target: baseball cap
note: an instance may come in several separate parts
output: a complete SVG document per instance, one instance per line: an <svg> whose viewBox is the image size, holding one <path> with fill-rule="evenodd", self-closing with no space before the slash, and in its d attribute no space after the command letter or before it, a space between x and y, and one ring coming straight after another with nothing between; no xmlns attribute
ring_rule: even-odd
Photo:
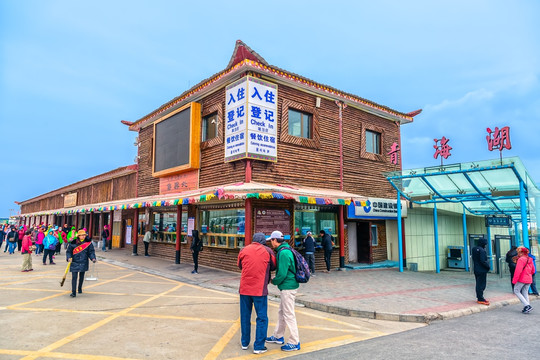
<svg viewBox="0 0 540 360"><path fill-rule="evenodd" d="M273 231L270 236L270 237L267 238L267 240L276 239L283 239L283 235L282 232L278 231Z"/></svg>

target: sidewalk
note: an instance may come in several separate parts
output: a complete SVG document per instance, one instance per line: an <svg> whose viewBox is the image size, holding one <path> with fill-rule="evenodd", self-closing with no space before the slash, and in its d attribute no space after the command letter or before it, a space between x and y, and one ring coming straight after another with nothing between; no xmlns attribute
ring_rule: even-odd
<svg viewBox="0 0 540 360"><path fill-rule="evenodd" d="M395 269L333 271L329 273L316 273L307 284L301 284L297 296L297 303L313 309L335 314L372 319L428 323L432 321L459 317L520 302L511 291L510 280L508 276L501 278L494 274L488 274L488 280L485 296L491 302L490 306L476 304L474 274L462 271L443 271L439 274L407 271L400 273ZM199 266L199 274L190 274L194 266L190 263L174 264L174 260L153 257L133 256L124 249L114 249L107 252L96 251L96 254L100 260L121 266L208 288L234 293L238 292L240 274ZM278 301L279 291L275 286L269 285L269 299ZM537 300L537 296L530 296L531 301Z"/></svg>

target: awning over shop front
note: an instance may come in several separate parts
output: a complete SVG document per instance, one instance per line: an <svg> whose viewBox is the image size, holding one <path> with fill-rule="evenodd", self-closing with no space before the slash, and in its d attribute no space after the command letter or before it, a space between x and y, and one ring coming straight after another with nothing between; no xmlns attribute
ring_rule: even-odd
<svg viewBox="0 0 540 360"><path fill-rule="evenodd" d="M300 203L319 205L348 205L353 201L362 201L367 197L341 191L329 189L299 187L287 185L269 184L253 182L247 183L240 182L219 187L211 187L173 194L149 196L104 203L86 205L69 208L65 208L21 214L24 218L43 215L57 215L96 212L104 212L113 210L182 205L198 203L216 203L221 201L242 200L250 198L261 199L290 199Z"/></svg>

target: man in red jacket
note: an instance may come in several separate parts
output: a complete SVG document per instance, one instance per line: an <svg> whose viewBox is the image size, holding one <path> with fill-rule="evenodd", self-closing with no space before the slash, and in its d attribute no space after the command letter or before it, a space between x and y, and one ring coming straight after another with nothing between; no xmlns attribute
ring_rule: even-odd
<svg viewBox="0 0 540 360"><path fill-rule="evenodd" d="M242 349L247 350L250 342L251 324L251 316L253 305L257 314L256 323L256 334L253 349L253 353L258 354L266 352L265 342L267 335L268 324L267 309L268 284L271 278L270 274L276 267L276 261L273 250L266 246L266 236L262 233L254 234L252 243L248 245L240 251L237 263L238 267L242 270L239 290L240 296L241 338Z"/></svg>

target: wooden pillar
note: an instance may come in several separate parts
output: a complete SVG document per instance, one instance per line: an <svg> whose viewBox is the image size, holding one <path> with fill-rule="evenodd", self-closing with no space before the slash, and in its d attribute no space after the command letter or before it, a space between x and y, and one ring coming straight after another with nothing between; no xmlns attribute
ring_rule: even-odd
<svg viewBox="0 0 540 360"><path fill-rule="evenodd" d="M91 240L93 236L93 212L90 212L89 216L90 220L89 218L88 234Z"/></svg>
<svg viewBox="0 0 540 360"><path fill-rule="evenodd" d="M245 201L245 239L244 246L251 244L253 235L252 226L252 199L248 197Z"/></svg>
<svg viewBox="0 0 540 360"><path fill-rule="evenodd" d="M113 218L113 210L110 211L109 220L109 228L108 249L112 249L113 223L114 223Z"/></svg>
<svg viewBox="0 0 540 360"><path fill-rule="evenodd" d="M175 260L175 264L180 264L181 246L181 240L182 220L182 205L177 205L177 216L176 237L176 245Z"/></svg>
<svg viewBox="0 0 540 360"><path fill-rule="evenodd" d="M75 225L76 230L79 230L79 220L78 222L79 217L79 213L77 211L75 218L75 222L74 227Z"/></svg>
<svg viewBox="0 0 540 360"><path fill-rule="evenodd" d="M340 247L339 251L340 257L340 268L344 268L345 266L345 256L344 225L344 219L345 205L340 205L339 208L339 218L338 222L339 238Z"/></svg>
<svg viewBox="0 0 540 360"><path fill-rule="evenodd" d="M137 250L138 230L138 216L139 210L137 207L134 212L133 224L132 233L132 243L133 251L132 255L134 256L138 256Z"/></svg>

